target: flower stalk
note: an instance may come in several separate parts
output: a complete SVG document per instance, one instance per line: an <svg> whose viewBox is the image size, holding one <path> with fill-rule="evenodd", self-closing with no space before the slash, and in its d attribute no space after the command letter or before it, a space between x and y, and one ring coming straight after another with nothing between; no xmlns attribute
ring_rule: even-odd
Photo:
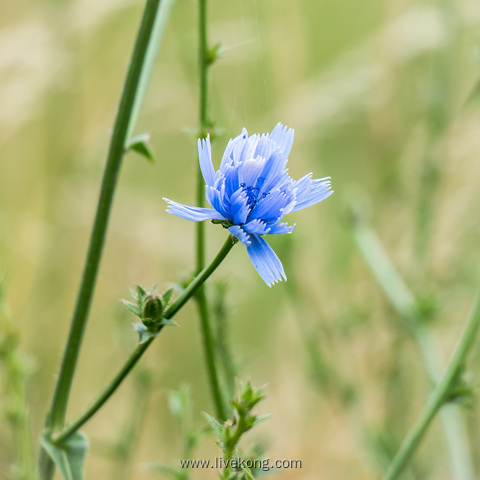
<svg viewBox="0 0 480 480"><path fill-rule="evenodd" d="M148 340L138 345L113 379L80 417L74 421L65 429L52 439L53 443L60 445L66 441L68 437L84 425L101 408L117 389L143 355L152 343L156 336L151 336ZM229 235L227 239L215 257L208 266L203 269L183 291L181 295L166 310L163 316L164 319L171 319L186 303L198 290L222 262L236 243L236 239ZM159 329L158 333L163 329L163 325Z"/></svg>
<svg viewBox="0 0 480 480"><path fill-rule="evenodd" d="M211 317L205 287L200 287L195 296L197 303L201 323L202 341L210 388L218 417L225 419L227 415L224 398L220 384L215 354L216 350L214 333L212 327ZM207 32L207 0L199 0L198 6L199 58L199 110L200 138L207 138L209 124L208 113L209 96L208 81L209 70L213 62L209 52ZM205 266L205 225L199 221L196 226L196 271L200 272ZM204 206L204 194L205 188L200 165L197 167L197 201L200 206Z"/></svg>
<svg viewBox="0 0 480 480"><path fill-rule="evenodd" d="M64 424L70 392L91 304L102 253L117 180L123 158L134 123L134 118L141 104L151 70L151 63L153 62L152 47L155 41L160 42L159 29L165 29L165 22L159 22L160 10L160 0L147 0L123 90L114 126L105 168L94 222L82 277L66 346L50 409L47 416L45 428L47 436L54 430L62 428ZM40 477L44 480L52 479L55 465L42 448L40 453L39 464Z"/></svg>

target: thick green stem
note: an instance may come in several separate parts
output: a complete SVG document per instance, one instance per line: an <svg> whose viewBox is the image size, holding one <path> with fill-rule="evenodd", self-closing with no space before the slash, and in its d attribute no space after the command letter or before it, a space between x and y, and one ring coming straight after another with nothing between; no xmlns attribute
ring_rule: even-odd
<svg viewBox="0 0 480 480"><path fill-rule="evenodd" d="M146 80L152 56L149 54L158 20L160 0L148 0L145 9L130 64L114 126L92 232L79 291L68 338L51 406L46 422L47 435L55 429L62 428L65 420L68 401L94 290L108 224L117 179L128 140L128 136L133 127L132 119L141 102L141 90L146 88ZM45 480L53 477L54 465L42 449L40 456L39 467L41 478ZM156 40L160 41L157 34Z"/></svg>
<svg viewBox="0 0 480 480"><path fill-rule="evenodd" d="M196 297L201 322L202 340L210 386L217 416L222 419L226 420L226 408L220 384L215 355L216 350L214 334L212 329L210 312L205 288L203 287L198 290ZM207 0L199 0L199 21L198 25L199 37L199 112L200 138L206 138L209 124L208 113L208 73L212 62L209 56L207 33ZM205 260L205 232L203 223L199 221L197 225L196 246L196 257L197 273L204 268ZM197 205L203 206L205 202L205 185L199 164L197 170Z"/></svg>
<svg viewBox="0 0 480 480"><path fill-rule="evenodd" d="M107 386L80 417L73 422L53 439L54 444L60 445L71 435L87 422L101 408L117 389L152 343L155 337L150 337L147 341L138 345L134 351L116 375ZM228 254L236 242L235 237L229 236L216 256L208 266L203 269L185 289L172 305L165 311L164 318L171 319L198 290L209 277L222 262Z"/></svg>
<svg viewBox="0 0 480 480"><path fill-rule="evenodd" d="M405 439L396 455L390 465L384 477L384 480L395 480L405 467L418 446L431 422L440 409L446 402L450 393L458 380L465 363L468 354L474 342L480 323L480 294L478 294L468 320L466 324L450 362L445 373L432 394L419 418Z"/></svg>

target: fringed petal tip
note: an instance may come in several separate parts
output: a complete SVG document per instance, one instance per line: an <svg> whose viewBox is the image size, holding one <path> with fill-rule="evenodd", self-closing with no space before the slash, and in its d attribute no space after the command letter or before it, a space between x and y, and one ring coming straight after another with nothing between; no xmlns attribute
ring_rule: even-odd
<svg viewBox="0 0 480 480"><path fill-rule="evenodd" d="M211 149L210 138L207 133L207 137L203 139L198 139L197 146L198 146L199 162L201 171L206 184L209 186L213 186L215 181L215 171L213 167L212 159L211 154Z"/></svg>
<svg viewBox="0 0 480 480"><path fill-rule="evenodd" d="M287 279L281 262L273 250L261 236L253 233L250 237L251 244L247 247L247 252L254 267L260 276L269 287L283 279L286 281Z"/></svg>
<svg viewBox="0 0 480 480"><path fill-rule="evenodd" d="M163 199L169 204L166 211L169 213L185 219L192 221L217 220L226 220L220 213L213 209L209 208L197 207L185 205L174 201L164 197Z"/></svg>
<svg viewBox="0 0 480 480"><path fill-rule="evenodd" d="M292 147L294 139L294 129L282 125L279 121L270 134L269 138L275 142L279 147L284 156L288 157Z"/></svg>
<svg viewBox="0 0 480 480"><path fill-rule="evenodd" d="M228 228L229 232L237 238L240 242L248 247L251 243L250 239L250 235L241 227L237 225L235 225Z"/></svg>

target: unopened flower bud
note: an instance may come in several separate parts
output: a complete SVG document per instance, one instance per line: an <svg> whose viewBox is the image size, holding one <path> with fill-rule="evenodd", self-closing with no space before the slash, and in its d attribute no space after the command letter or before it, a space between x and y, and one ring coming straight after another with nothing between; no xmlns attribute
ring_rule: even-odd
<svg viewBox="0 0 480 480"><path fill-rule="evenodd" d="M142 322L148 327L154 326L160 322L162 318L163 312L163 307L161 299L158 295L153 294L149 294L145 296L143 307L142 318Z"/></svg>

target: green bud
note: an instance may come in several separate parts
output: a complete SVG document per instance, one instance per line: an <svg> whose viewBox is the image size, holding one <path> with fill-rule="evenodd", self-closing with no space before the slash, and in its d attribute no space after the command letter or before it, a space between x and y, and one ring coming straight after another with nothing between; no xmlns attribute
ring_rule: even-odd
<svg viewBox="0 0 480 480"><path fill-rule="evenodd" d="M142 316L142 321L147 327L151 327L161 322L163 313L163 306L161 298L157 295L153 294L147 294L144 299L143 309Z"/></svg>

